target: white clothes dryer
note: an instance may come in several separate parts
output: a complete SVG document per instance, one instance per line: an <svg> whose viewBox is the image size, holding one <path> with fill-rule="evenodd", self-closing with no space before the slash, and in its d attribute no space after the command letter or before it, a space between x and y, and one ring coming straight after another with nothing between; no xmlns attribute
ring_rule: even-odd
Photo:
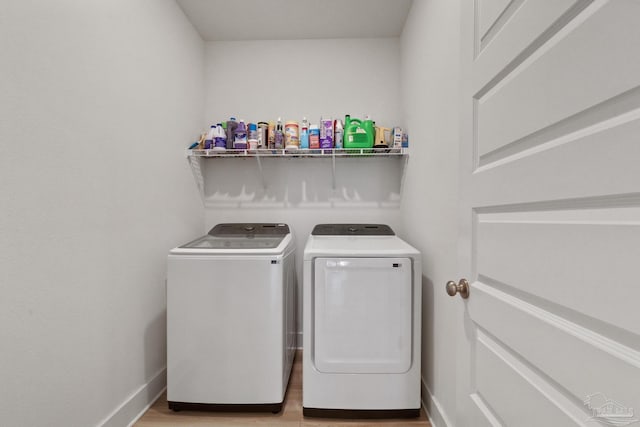
<svg viewBox="0 0 640 427"><path fill-rule="evenodd" d="M389 226L376 224L320 224L315 227L307 241L304 252L303 289L303 415L308 416L335 417L416 417L420 415L421 399L421 257L419 251L397 237Z"/></svg>
<svg viewBox="0 0 640 427"><path fill-rule="evenodd" d="M167 293L167 398L170 409L223 410L260 410L277 412L281 410L295 354L296 342L296 303L295 242L287 224L242 223L238 224L217 224L207 235L170 251L168 258Z"/></svg>

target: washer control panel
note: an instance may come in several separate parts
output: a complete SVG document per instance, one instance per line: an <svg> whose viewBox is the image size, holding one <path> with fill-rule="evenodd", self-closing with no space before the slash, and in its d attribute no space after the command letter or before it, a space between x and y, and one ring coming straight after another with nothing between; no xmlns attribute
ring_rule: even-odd
<svg viewBox="0 0 640 427"><path fill-rule="evenodd" d="M220 223L211 229L208 234L214 236L245 236L249 235L262 236L281 236L291 233L288 224L278 223Z"/></svg>

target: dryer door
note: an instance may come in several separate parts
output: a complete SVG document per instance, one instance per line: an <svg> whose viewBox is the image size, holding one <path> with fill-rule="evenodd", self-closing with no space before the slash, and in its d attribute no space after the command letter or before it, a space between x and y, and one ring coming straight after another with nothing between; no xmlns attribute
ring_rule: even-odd
<svg viewBox="0 0 640 427"><path fill-rule="evenodd" d="M411 366L412 342L412 267L410 258L316 258L314 264L313 358L316 369L324 373L402 373L408 371Z"/></svg>

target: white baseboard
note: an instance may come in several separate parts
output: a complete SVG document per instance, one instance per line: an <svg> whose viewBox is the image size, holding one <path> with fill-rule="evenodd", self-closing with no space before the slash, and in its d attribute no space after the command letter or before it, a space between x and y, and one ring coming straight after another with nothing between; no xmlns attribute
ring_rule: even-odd
<svg viewBox="0 0 640 427"><path fill-rule="evenodd" d="M166 388L166 368L163 368L146 383L133 393L117 408L104 420L97 425L103 427L113 427L132 426L151 406L160 396Z"/></svg>
<svg viewBox="0 0 640 427"><path fill-rule="evenodd" d="M426 385L423 377L421 381L422 389L422 403L429 418L430 422L433 427L450 427L454 425L447 416L442 406Z"/></svg>

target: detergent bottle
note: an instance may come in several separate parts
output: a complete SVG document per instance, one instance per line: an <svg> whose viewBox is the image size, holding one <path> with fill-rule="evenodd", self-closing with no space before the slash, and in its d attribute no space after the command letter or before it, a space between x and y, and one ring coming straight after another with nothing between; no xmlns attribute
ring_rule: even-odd
<svg viewBox="0 0 640 427"><path fill-rule="evenodd" d="M247 128L245 122L241 119L238 123L236 127L235 132L233 146L234 149L247 149Z"/></svg>
<svg viewBox="0 0 640 427"><path fill-rule="evenodd" d="M362 125L365 130L366 134L367 132L368 141L370 141L370 146L371 148L374 144L375 136L375 122L368 116L370 115L365 115L363 122L362 120Z"/></svg>
<svg viewBox="0 0 640 427"><path fill-rule="evenodd" d="M226 150L227 140L226 132L222 125L222 123L218 123L215 130L214 135L214 149L219 151Z"/></svg>
<svg viewBox="0 0 640 427"><path fill-rule="evenodd" d="M226 129L227 143L227 149L233 149L234 147L235 133L238 123L235 118L236 117L231 117L226 123Z"/></svg>
<svg viewBox="0 0 640 427"><path fill-rule="evenodd" d="M214 146L214 135L216 126L212 125L206 135L205 140L204 148L207 149L212 149Z"/></svg>
<svg viewBox="0 0 640 427"><path fill-rule="evenodd" d="M374 138L375 132L373 126L373 122L369 119L364 121L357 119L351 118L349 114L345 116L344 135L344 148L369 148L373 147Z"/></svg>

